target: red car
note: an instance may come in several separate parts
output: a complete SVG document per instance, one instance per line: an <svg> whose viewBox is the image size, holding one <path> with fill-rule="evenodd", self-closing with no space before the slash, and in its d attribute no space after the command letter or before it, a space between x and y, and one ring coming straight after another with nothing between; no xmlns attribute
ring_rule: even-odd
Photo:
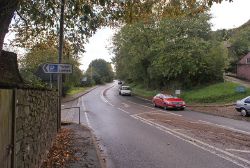
<svg viewBox="0 0 250 168"><path fill-rule="evenodd" d="M158 94L155 96L154 96L152 101L155 107L163 107L165 109L179 109L184 110L186 106L185 102L180 98L174 97L170 95Z"/></svg>

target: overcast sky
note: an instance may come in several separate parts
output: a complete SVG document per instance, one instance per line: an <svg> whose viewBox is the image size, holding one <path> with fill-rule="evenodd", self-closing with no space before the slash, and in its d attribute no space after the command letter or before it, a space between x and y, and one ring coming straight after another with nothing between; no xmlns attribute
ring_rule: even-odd
<svg viewBox="0 0 250 168"><path fill-rule="evenodd" d="M213 25L212 30L223 29L228 29L238 27L246 22L250 19L250 14L249 10L250 6L250 0L234 0L234 2L230 3L225 1L221 4L216 4L212 6L211 11L213 18L211 22ZM110 44L110 41L114 33L111 29L107 28L97 31L97 32L91 39L90 37L89 43L85 45L86 54L85 52L82 57L80 62L82 63L81 69L85 70L87 69L90 62L95 59L100 58L104 59L107 61L111 62L111 59L113 56L108 50L106 47Z"/></svg>

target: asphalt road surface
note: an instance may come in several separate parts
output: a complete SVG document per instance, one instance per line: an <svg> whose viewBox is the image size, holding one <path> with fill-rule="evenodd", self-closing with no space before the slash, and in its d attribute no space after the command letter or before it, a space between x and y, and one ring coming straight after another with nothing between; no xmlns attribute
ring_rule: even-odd
<svg viewBox="0 0 250 168"><path fill-rule="evenodd" d="M250 168L250 122L239 121L190 111L168 111L158 108L153 107L151 102L132 96L120 96L118 93L118 87L117 83L112 83L97 88L75 101L62 104L63 108L81 106L81 123L85 124L94 130L95 134L107 160L107 167L110 168L237 168L241 167L246 168ZM62 120L78 122L78 113L76 108L71 110L63 110L62 115Z"/></svg>

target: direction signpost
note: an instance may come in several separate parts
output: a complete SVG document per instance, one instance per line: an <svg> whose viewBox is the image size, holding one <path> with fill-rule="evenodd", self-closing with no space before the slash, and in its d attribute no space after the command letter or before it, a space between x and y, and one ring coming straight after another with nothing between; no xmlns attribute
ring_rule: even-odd
<svg viewBox="0 0 250 168"><path fill-rule="evenodd" d="M57 127L58 132L61 127L61 95L62 81L61 74L68 74L72 73L72 66L71 64L51 63L53 64L47 63L43 65L43 69L44 73L53 74L57 74L58 76L58 116L57 121L58 119Z"/></svg>
<svg viewBox="0 0 250 168"><path fill-rule="evenodd" d="M44 73L61 73L68 74L72 73L72 65L70 64L45 64L44 63L43 68Z"/></svg>

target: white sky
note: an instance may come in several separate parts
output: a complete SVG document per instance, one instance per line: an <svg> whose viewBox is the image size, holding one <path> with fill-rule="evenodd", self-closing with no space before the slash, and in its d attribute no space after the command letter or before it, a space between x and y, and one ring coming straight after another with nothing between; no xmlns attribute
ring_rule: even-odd
<svg viewBox="0 0 250 168"><path fill-rule="evenodd" d="M89 67L88 66L92 60L101 58L109 62L111 62L111 59L113 56L107 48L108 47L111 45L111 39L114 33L114 32L111 28L105 27L106 28L99 29L96 33L95 35L90 38L88 43L84 46L86 51L83 55L79 56L81 57L80 61L82 65L81 64L80 69L85 70Z"/></svg>
<svg viewBox="0 0 250 168"><path fill-rule="evenodd" d="M250 6L250 0L232 0L234 1L230 3L226 1L225 1L220 4L216 4L212 6L211 11L213 17L214 17L211 21L211 22L213 25L212 30L223 29L227 29L234 28L238 27L246 22L250 19L250 10L249 12Z"/></svg>
<svg viewBox="0 0 250 168"><path fill-rule="evenodd" d="M211 9L211 13L213 17L214 18L210 20L213 25L212 30L223 29L228 29L238 27L246 22L250 19L250 0L233 0L235 1L230 3L226 1L225 1L220 4L214 4ZM110 62L112 57L115 55L110 54L107 48L105 47L110 43L109 41L114 33L110 28L106 28L98 31L97 32L91 39L90 37L89 43L85 45L85 49L86 51L83 55L80 62L82 63L81 69L85 70L87 69L90 62L95 59L100 58L105 59L105 60Z"/></svg>

